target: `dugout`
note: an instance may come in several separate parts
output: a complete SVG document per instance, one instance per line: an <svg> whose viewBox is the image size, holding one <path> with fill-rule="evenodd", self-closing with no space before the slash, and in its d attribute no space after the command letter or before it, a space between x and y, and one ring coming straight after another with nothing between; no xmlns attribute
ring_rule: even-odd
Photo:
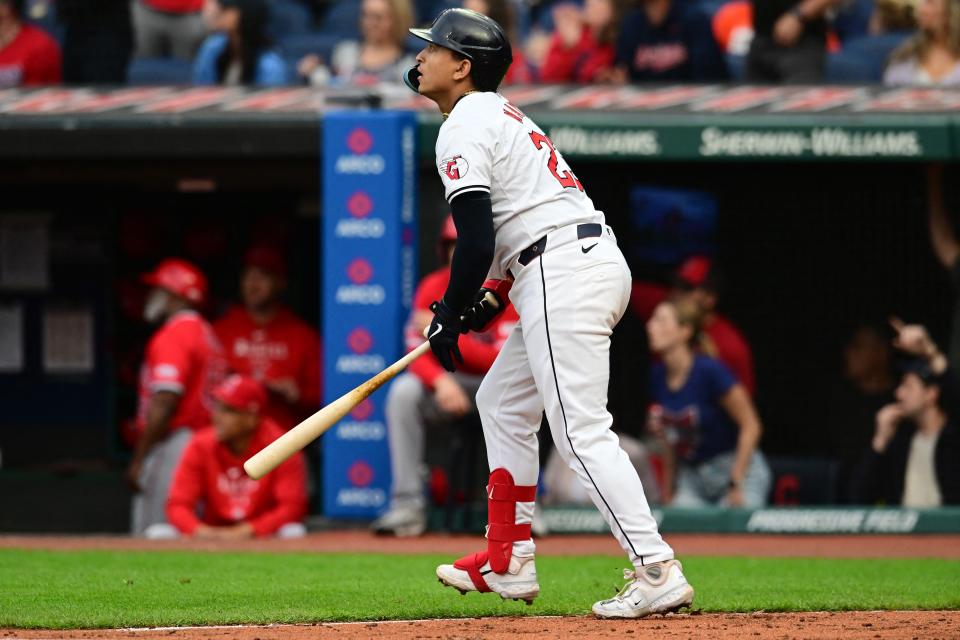
<svg viewBox="0 0 960 640"><path fill-rule="evenodd" d="M122 379L137 367L128 357L147 330L131 321L129 279L153 262L157 249L195 257L209 271L217 300L230 298L243 245L264 233L280 233L291 254L291 304L310 321L319 320L319 265L321 124L324 111L357 102L358 96L320 95L310 90L160 89L11 91L0 94L0 252L0 310L3 320L0 392L5 410L0 422L0 529L123 530L126 501L119 474L124 454L119 428L133 401ZM725 271L724 309L741 327L753 346L759 388L758 403L765 426L764 451L785 455L822 454L823 398L839 375L839 348L851 325L894 313L929 326L939 341L945 341L951 303L947 279L930 252L925 220L924 163L956 158L959 92L838 88L674 87L631 89L510 88L508 97L542 124L617 230L627 255L642 241L630 220L630 189L642 185L701 190L714 196L719 211L713 248ZM386 95L365 103L419 111L420 274L434 267L433 238L446 211L432 165L432 145L440 119L423 102ZM610 407L625 430L637 431L642 421L645 357L642 323L629 315L616 332ZM635 276L663 277L662 270L634 260ZM43 502L66 506L55 515L43 512ZM112 515L90 518L91 508Z"/></svg>

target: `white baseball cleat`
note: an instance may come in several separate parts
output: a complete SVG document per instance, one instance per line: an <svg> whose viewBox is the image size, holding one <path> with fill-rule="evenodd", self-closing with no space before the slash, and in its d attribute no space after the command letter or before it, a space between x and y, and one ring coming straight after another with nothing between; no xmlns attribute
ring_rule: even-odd
<svg viewBox="0 0 960 640"><path fill-rule="evenodd" d="M454 564L446 564L438 566L436 572L439 581L446 586L452 587L464 594L471 591L484 592L488 591L496 593L506 600L524 600L529 606L539 594L540 589L537 579L534 557L523 558L511 557L507 573L499 574L492 571L489 562L485 562L477 567L479 574L479 584L475 583L469 572L461 561Z"/></svg>
<svg viewBox="0 0 960 640"><path fill-rule="evenodd" d="M694 597L694 590L685 579L680 562L676 560L670 560L649 565L639 571L628 569L624 570L624 579L628 581L615 597L595 603L592 608L593 613L600 618L639 618L658 613L663 614L673 612L692 604Z"/></svg>

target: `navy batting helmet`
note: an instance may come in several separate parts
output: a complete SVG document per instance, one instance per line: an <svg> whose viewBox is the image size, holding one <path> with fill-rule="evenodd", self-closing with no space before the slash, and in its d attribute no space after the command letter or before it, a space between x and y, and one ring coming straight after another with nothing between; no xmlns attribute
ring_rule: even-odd
<svg viewBox="0 0 960 640"><path fill-rule="evenodd" d="M460 8L444 10L434 21L429 29L409 29L411 34L426 41L459 53L471 61L471 77L477 89L483 91L496 91L513 60L511 46L501 26L490 18L474 11ZM419 71L415 65L404 74L404 82L413 90L419 92Z"/></svg>

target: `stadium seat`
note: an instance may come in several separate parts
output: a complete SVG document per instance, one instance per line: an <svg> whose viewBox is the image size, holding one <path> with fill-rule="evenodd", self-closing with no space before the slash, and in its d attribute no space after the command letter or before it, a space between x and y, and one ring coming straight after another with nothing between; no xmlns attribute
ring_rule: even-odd
<svg viewBox="0 0 960 640"><path fill-rule="evenodd" d="M270 15L268 26L268 32L273 38L278 40L290 35L306 33L311 28L312 20L310 12L304 5L294 0L271 0L269 7Z"/></svg>
<svg viewBox="0 0 960 640"><path fill-rule="evenodd" d="M731 81L736 82L740 82L744 81L746 73L746 55L729 54L728 52L725 56L727 66Z"/></svg>
<svg viewBox="0 0 960 640"><path fill-rule="evenodd" d="M320 32L329 35L336 35L341 39L360 40L359 21L361 6L360 0L340 0L331 6L323 19Z"/></svg>
<svg viewBox="0 0 960 640"><path fill-rule="evenodd" d="M312 32L288 36L278 40L278 48L284 59L293 64L295 68L297 62L303 57L309 54L316 54L329 63L333 49L337 43L343 40L342 36L324 33Z"/></svg>
<svg viewBox="0 0 960 640"><path fill-rule="evenodd" d="M832 24L833 29L841 41L845 43L850 40L867 36L870 19L874 9L874 0L851 0L841 4L837 11Z"/></svg>
<svg viewBox="0 0 960 640"><path fill-rule="evenodd" d="M769 503L776 506L836 504L837 500L837 486L838 463L833 460L814 457L767 457L773 474L773 484Z"/></svg>
<svg viewBox="0 0 960 640"><path fill-rule="evenodd" d="M192 83L193 71L193 66L192 62L171 58L142 58L132 60L128 69L128 85L186 85Z"/></svg>
<svg viewBox="0 0 960 640"><path fill-rule="evenodd" d="M852 84L882 81L883 73L889 56L910 34L901 32L853 39L845 43L842 50L828 56L824 79L829 83L838 84Z"/></svg>
<svg viewBox="0 0 960 640"><path fill-rule="evenodd" d="M630 218L634 231L633 236L635 243L629 250L630 257L649 264L662 265L676 265L688 256L696 254L713 255L718 212L717 199L711 194L701 191L643 186L635 186L630 193Z"/></svg>

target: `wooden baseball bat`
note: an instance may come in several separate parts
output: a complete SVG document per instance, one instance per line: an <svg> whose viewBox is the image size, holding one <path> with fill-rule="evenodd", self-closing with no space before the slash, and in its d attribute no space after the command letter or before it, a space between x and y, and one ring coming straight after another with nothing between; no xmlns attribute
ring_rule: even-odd
<svg viewBox="0 0 960 640"><path fill-rule="evenodd" d="M258 480L274 469L287 459L302 449L329 429L367 397L406 368L411 363L431 349L428 340L382 371L313 414L275 440L245 462L243 466L248 476L254 480Z"/></svg>

